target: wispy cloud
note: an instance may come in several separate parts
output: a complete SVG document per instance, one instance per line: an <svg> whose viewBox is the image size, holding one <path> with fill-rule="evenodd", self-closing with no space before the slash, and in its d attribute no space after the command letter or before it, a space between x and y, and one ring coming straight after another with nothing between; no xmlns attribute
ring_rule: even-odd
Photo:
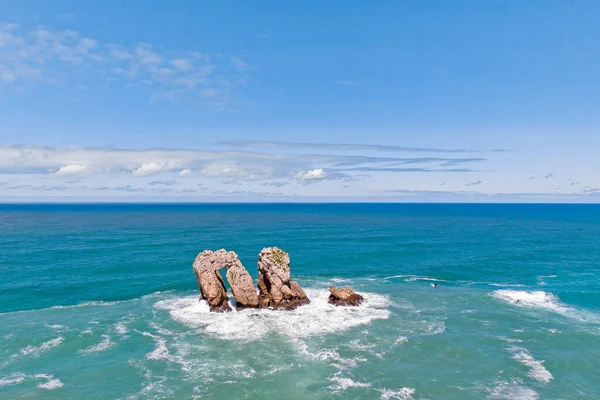
<svg viewBox="0 0 600 400"><path fill-rule="evenodd" d="M310 181L347 178L350 172L473 172L471 168L446 168L441 164L447 164L450 159L430 158L375 157L351 155L268 153L245 151L218 151L200 150L154 149L149 150L26 146L0 146L0 173L17 174L49 174L56 177L86 176L96 174L127 174L135 178L143 178L163 173L174 173L182 177L201 177L223 180L272 180L282 178L292 178L296 180ZM407 163L416 166L411 168L397 167L395 165ZM449 163L452 165L460 163L460 158ZM466 159L462 162L470 163L477 159Z"/></svg>
<svg viewBox="0 0 600 400"><path fill-rule="evenodd" d="M213 191L212 194L222 196L239 196L243 197L254 196L258 197L269 196L282 196L285 194L278 192L266 192L262 191L242 190L233 190L229 191L223 190L219 190L217 191Z"/></svg>
<svg viewBox="0 0 600 400"><path fill-rule="evenodd" d="M481 193L470 191L449 191L427 190L420 190L398 189L391 190L387 190L388 193L395 193L410 196L420 196L445 197L461 195L479 196L483 195Z"/></svg>
<svg viewBox="0 0 600 400"><path fill-rule="evenodd" d="M159 180L157 181L152 181L148 182L148 185L153 186L171 186L176 184L178 182L175 180Z"/></svg>
<svg viewBox="0 0 600 400"><path fill-rule="evenodd" d="M247 75L253 68L240 58L221 54L206 54L195 51L184 53L156 50L151 44L145 43L129 44L104 43L72 30L58 31L43 27L28 31L21 30L16 24L0 23L0 88L18 84L37 83L55 84L68 83L75 87L87 86L100 82L114 85L118 83L148 88L149 94L154 98L178 98L185 96L203 100L203 103L222 106L229 101L233 88L243 86L247 81Z"/></svg>
<svg viewBox="0 0 600 400"><path fill-rule="evenodd" d="M420 172L431 173L435 172L456 173L476 172L478 170L466 168L452 168L446 169L438 168L416 167L409 168L391 167L355 167L351 168L345 169L345 171L375 172L401 172L405 173L412 172Z"/></svg>
<svg viewBox="0 0 600 400"><path fill-rule="evenodd" d="M510 150L497 149L489 150L467 149L422 148L416 147L409 147L393 145L365 144L331 143L292 142L270 141L247 141L241 140L239 141L224 141L218 142L219 145L240 148L277 148L300 149L304 148L324 150L349 150L362 151L366 150L382 152L417 152L440 153L466 153L489 152L506 152Z"/></svg>
<svg viewBox="0 0 600 400"><path fill-rule="evenodd" d="M482 181L480 180L479 180L465 184L465 187L472 186L476 186L482 184Z"/></svg>

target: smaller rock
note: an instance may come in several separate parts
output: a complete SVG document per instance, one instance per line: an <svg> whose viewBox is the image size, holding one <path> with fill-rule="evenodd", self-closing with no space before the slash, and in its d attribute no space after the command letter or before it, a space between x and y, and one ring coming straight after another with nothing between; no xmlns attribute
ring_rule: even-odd
<svg viewBox="0 0 600 400"><path fill-rule="evenodd" d="M329 303L338 306L358 306L363 302L364 298L360 295L356 293L351 289L346 287L338 289L331 285L329 289L330 290Z"/></svg>

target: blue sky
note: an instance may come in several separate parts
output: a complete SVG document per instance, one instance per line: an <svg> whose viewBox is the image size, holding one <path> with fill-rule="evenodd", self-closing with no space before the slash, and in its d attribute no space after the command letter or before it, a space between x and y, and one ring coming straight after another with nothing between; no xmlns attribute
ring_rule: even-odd
<svg viewBox="0 0 600 400"><path fill-rule="evenodd" d="M600 201L600 46L600 3L593 1L266 1L243 2L235 1L0 1L0 197L6 199L132 199L258 201L319 200L448 201Z"/></svg>

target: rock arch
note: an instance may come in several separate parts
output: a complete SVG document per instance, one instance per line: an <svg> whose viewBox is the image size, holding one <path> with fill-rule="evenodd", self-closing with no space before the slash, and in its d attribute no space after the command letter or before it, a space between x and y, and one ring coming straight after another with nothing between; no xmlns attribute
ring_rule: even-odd
<svg viewBox="0 0 600 400"><path fill-rule="evenodd" d="M258 297L251 277L242 264L235 252L222 249L216 251L206 250L199 254L192 265L200 288L200 298L208 300L210 311L217 312L226 312L231 311L228 301L227 293L224 282L219 270L223 269L227 270L226 277L236 301L236 309L258 308Z"/></svg>
<svg viewBox="0 0 600 400"><path fill-rule="evenodd" d="M310 302L306 294L297 282L290 280L290 261L288 253L275 247L270 247L262 250L258 257L258 296L252 278L242 264L235 252L222 249L216 251L206 250L198 254L193 264L193 269L197 279L200 290L200 299L207 299L211 312L227 312L231 311L223 278L219 272L222 268L227 270L226 277L236 301L236 309L251 308L267 308L291 310Z"/></svg>

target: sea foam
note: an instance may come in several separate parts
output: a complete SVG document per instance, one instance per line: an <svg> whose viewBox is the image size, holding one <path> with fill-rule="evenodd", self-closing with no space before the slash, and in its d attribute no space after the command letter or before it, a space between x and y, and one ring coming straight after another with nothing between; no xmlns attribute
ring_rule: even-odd
<svg viewBox="0 0 600 400"><path fill-rule="evenodd" d="M542 291L499 290L492 292L493 296L513 306L537 309L545 310L555 312L568 317L576 319L582 322L600 323L600 316L594 313L576 309L566 305L554 294Z"/></svg>
<svg viewBox="0 0 600 400"><path fill-rule="evenodd" d="M21 354L26 355L30 355L37 356L41 353L58 346L64 341L64 337L58 337L43 343L39 346L34 346L30 345L25 348L20 350Z"/></svg>
<svg viewBox="0 0 600 400"><path fill-rule="evenodd" d="M334 375L333 377L327 378L334 384L329 387L335 392L343 391L349 388L354 387L368 388L372 385L369 383L357 382L351 379L346 377L342 377L338 375Z"/></svg>
<svg viewBox="0 0 600 400"><path fill-rule="evenodd" d="M5 386L16 384L18 384L24 382L27 377L27 375L20 373L13 373L13 374L0 378L0 387Z"/></svg>
<svg viewBox="0 0 600 400"><path fill-rule="evenodd" d="M537 400L540 396L533 390L521 385L519 381L506 382L502 381L501 382L497 382L496 386L490 390L490 394L489 398L492 399L517 400Z"/></svg>
<svg viewBox="0 0 600 400"><path fill-rule="evenodd" d="M59 379L55 379L53 375L41 374L37 374L39 375L35 375L35 378L41 379L45 379L47 381L38 384L38 387L42 389L49 390L53 390L64 386L64 385Z"/></svg>
<svg viewBox="0 0 600 400"><path fill-rule="evenodd" d="M60 380L49 374L43 374L29 375L21 373L13 373L13 374L0 378L0 387L5 386L19 384L29 380L34 380L39 382L37 386L41 389L52 390L65 386ZM42 383L38 381L43 380Z"/></svg>
<svg viewBox="0 0 600 400"><path fill-rule="evenodd" d="M412 399L416 389L405 387L398 390L382 389L381 392L381 400L390 400L394 399L401 400L408 400Z"/></svg>
<svg viewBox="0 0 600 400"><path fill-rule="evenodd" d="M533 358L527 349L520 347L514 346L509 349L513 354L513 359L530 368L528 375L532 378L540 382L547 383L554 379L553 378L552 374L544 367L543 362L545 361L539 361Z"/></svg>
<svg viewBox="0 0 600 400"><path fill-rule="evenodd" d="M102 340L98 343L94 345L90 346L85 349L78 351L80 353L87 354L100 352L106 350L113 345L113 341L112 343L108 335L102 335Z"/></svg>
<svg viewBox="0 0 600 400"><path fill-rule="evenodd" d="M390 312L385 308L391 303L388 297L372 293L361 293L366 299L360 307L337 307L328 303L329 291L322 289L306 289L307 296L311 299L311 303L292 311L279 311L263 309L248 309L226 313L210 313L208 305L205 301L199 301L197 296L169 299L160 301L155 304L155 308L168 310L173 319L194 328L203 328L205 332L219 339L230 340L246 340L251 341L258 340L268 334L280 334L293 338L299 338L322 334L340 332L359 325L368 324L375 320L389 318Z"/></svg>

